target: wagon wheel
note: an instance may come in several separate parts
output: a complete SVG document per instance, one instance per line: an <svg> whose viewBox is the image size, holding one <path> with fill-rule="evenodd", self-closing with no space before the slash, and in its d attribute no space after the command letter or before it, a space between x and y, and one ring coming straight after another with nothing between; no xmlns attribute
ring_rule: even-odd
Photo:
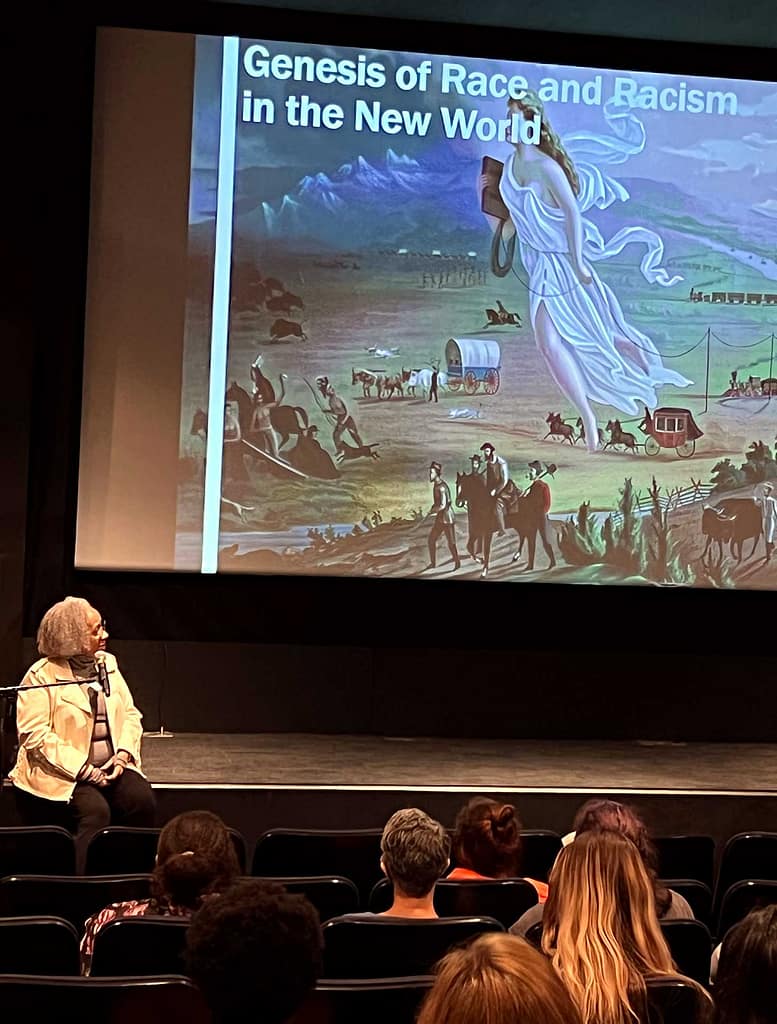
<svg viewBox="0 0 777 1024"><path fill-rule="evenodd" d="M695 451L695 440L686 440L684 443L676 447L675 451L680 458L688 458L694 455Z"/></svg>
<svg viewBox="0 0 777 1024"><path fill-rule="evenodd" d="M648 456L655 456L661 451L660 446L656 440L652 435L647 435L644 445L645 454Z"/></svg>
<svg viewBox="0 0 777 1024"><path fill-rule="evenodd" d="M464 375L464 387L467 394L471 395L476 393L479 386L479 382L474 372L470 370Z"/></svg>
<svg viewBox="0 0 777 1024"><path fill-rule="evenodd" d="M453 392L456 392L460 389L462 382L460 378L449 378L447 384L447 389Z"/></svg>
<svg viewBox="0 0 777 1024"><path fill-rule="evenodd" d="M500 383L500 375L498 370L492 368L486 372L484 382L484 390L487 395L493 395L498 391Z"/></svg>

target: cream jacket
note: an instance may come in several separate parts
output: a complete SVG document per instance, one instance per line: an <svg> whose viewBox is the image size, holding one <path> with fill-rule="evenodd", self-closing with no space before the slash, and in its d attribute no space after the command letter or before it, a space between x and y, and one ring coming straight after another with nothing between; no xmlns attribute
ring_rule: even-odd
<svg viewBox="0 0 777 1024"><path fill-rule="evenodd" d="M15 786L36 796L57 801L69 801L76 785L76 777L88 761L94 724L94 719L87 686L76 681L72 686L42 688L39 684L74 678L67 659L43 658L31 666L24 678L17 699L18 758L10 776ZM142 731L142 716L135 706L130 692L113 655L105 653L111 693L105 700L111 739L115 751L124 750L134 757L130 769L141 771L140 750Z"/></svg>

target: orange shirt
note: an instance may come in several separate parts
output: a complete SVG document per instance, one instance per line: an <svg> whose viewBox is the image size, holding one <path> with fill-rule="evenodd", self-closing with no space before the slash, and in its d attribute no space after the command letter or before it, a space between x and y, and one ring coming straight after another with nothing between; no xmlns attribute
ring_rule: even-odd
<svg viewBox="0 0 777 1024"><path fill-rule="evenodd" d="M445 880L460 881L488 881L493 879L466 868L457 867L447 875ZM547 901L548 895L548 884L541 881L527 878L526 879L534 888L537 892L539 904L543 904Z"/></svg>

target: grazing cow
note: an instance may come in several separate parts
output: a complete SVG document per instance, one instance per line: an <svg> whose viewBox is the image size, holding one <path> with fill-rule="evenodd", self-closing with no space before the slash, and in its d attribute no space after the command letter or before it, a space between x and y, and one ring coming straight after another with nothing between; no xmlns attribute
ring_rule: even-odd
<svg viewBox="0 0 777 1024"><path fill-rule="evenodd" d="M374 385L378 391L378 397L380 397L381 386L383 379L383 375L377 375L363 368L355 369L352 366L352 386L361 383L363 390L363 398L371 398L371 389Z"/></svg>
<svg viewBox="0 0 777 1024"><path fill-rule="evenodd" d="M420 386L423 396L426 398L431 387L433 370L429 368L410 371L408 390L415 394L415 388ZM443 371L439 371L437 380L438 388L446 388L448 383L448 374Z"/></svg>
<svg viewBox="0 0 777 1024"><path fill-rule="evenodd" d="M399 395L404 397L402 374L397 373L384 376L382 387L379 391L379 397L384 397L389 398L393 397L395 390Z"/></svg>
<svg viewBox="0 0 777 1024"><path fill-rule="evenodd" d="M280 318L274 321L270 328L270 335L271 341L275 342L284 338L291 337L298 338L303 341L307 341L307 337L300 323Z"/></svg>
<svg viewBox="0 0 777 1024"><path fill-rule="evenodd" d="M706 557L713 543L717 543L719 559L721 557L724 543L729 543L731 555L741 562L745 540L753 538L753 545L749 557L753 556L763 531L761 509L754 498L731 498L722 500L715 506L704 505L702 516L702 533L708 539L702 557Z"/></svg>

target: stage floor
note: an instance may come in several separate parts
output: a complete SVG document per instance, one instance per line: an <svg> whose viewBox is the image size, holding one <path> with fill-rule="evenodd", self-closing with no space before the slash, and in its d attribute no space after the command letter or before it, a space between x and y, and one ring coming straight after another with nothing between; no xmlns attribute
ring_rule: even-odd
<svg viewBox="0 0 777 1024"><path fill-rule="evenodd" d="M408 790L484 790L546 792L722 793L777 794L777 744L671 743L590 741L446 739L294 734L177 734L172 738L145 737L143 747L144 767L154 785L234 787L238 786Z"/></svg>

